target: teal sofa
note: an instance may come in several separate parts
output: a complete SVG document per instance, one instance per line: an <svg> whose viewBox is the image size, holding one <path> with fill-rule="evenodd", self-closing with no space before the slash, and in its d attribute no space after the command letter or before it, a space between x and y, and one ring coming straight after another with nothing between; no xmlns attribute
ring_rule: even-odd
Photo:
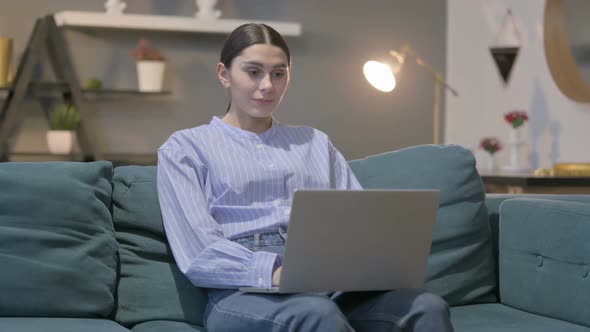
<svg viewBox="0 0 590 332"><path fill-rule="evenodd" d="M156 168L152 166L121 166L114 169L109 161L87 163L61 162L33 163L0 163L0 331L93 332L203 331L203 315L207 295L184 277L175 264L163 230L156 190ZM351 167L365 188L437 188L441 190L441 200L424 287L442 296L451 304L451 314L456 331L590 331L590 196L533 196L485 195L472 153L458 146L424 145L350 161Z"/></svg>

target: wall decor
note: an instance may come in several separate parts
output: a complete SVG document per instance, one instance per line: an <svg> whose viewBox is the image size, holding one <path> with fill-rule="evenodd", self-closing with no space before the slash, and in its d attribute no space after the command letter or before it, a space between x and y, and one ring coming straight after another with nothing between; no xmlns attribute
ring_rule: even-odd
<svg viewBox="0 0 590 332"><path fill-rule="evenodd" d="M520 32L517 27L510 9L508 9L503 19L502 23L494 41L494 45L489 48L492 58L496 65L501 78L506 86L509 81L514 64L518 56L520 49L520 45L503 45L499 44L499 37L502 33L504 28L508 25L512 25L516 37L519 43L522 43Z"/></svg>
<svg viewBox="0 0 590 332"><path fill-rule="evenodd" d="M588 23L587 14L590 9L590 1L584 0L546 0L543 31L545 55L552 78L562 93L573 101L584 103L590 103L590 61L588 55L588 46L590 42L590 38L587 32L590 28Z"/></svg>

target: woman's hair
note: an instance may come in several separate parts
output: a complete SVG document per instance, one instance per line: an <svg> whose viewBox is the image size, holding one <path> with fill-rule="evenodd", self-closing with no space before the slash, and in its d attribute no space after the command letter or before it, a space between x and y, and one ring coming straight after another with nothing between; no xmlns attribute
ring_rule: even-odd
<svg viewBox="0 0 590 332"><path fill-rule="evenodd" d="M240 26L233 30L227 38L221 51L220 62L224 64L226 68L230 68L233 59L241 53L246 48L255 44L269 44L281 48L287 57L288 63L290 65L291 59L289 49L283 37L273 28L265 24L248 23Z"/></svg>

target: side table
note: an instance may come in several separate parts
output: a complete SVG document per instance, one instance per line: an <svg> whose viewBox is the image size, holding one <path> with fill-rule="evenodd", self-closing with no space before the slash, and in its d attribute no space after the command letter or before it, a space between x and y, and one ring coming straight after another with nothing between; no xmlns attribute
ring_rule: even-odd
<svg viewBox="0 0 590 332"><path fill-rule="evenodd" d="M590 176L563 176L535 175L532 173L516 173L500 171L489 173L483 172L480 174L484 183L487 193L536 194L590 194Z"/></svg>

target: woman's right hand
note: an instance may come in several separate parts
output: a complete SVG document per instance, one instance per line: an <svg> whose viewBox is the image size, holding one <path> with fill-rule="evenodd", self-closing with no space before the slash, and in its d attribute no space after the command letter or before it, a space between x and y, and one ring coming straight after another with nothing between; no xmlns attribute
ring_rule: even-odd
<svg viewBox="0 0 590 332"><path fill-rule="evenodd" d="M282 269L282 266L279 266L274 272L272 278L272 282L273 286L279 286Z"/></svg>

